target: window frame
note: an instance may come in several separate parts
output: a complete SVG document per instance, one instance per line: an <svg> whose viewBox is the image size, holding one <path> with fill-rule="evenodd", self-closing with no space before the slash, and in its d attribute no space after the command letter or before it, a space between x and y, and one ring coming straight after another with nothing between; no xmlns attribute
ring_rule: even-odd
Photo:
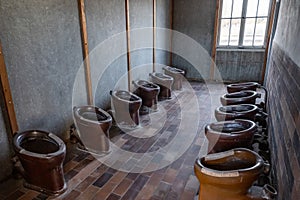
<svg viewBox="0 0 300 200"><path fill-rule="evenodd" d="M217 49L264 49L266 48L268 35L268 31L270 24L270 17L272 4L273 0L269 0L268 16L257 16L258 8L260 0L258 0L257 6L256 15L255 17L246 17L247 8L248 2L250 0L243 0L242 9L242 13L241 17L232 17L233 8L234 2L236 0L232 0L231 11L231 16L229 17L222 18L223 2L223 0L220 0L220 5L219 14L218 21L219 27L218 25L217 44ZM256 23L258 18L267 18L267 22L266 24L264 40L263 45L259 45L255 46L254 44L254 40L256 27ZM245 26L246 19L251 19L249 18L255 19L254 32L253 38L252 41L252 45L250 46L243 45ZM229 44L230 40L231 20L233 19L241 19L241 20L238 45L231 45ZM230 23L228 41L228 45L220 45L220 37L221 23L222 19L230 19Z"/></svg>

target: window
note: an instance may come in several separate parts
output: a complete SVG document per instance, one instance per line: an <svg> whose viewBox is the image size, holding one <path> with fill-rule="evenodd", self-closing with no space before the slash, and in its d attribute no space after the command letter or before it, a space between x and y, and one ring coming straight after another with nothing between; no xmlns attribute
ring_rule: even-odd
<svg viewBox="0 0 300 200"><path fill-rule="evenodd" d="M221 47L264 47L266 42L266 35L268 24L268 20L269 10L271 2L270 0L221 0L221 10L219 22L220 27L219 31L218 46Z"/></svg>

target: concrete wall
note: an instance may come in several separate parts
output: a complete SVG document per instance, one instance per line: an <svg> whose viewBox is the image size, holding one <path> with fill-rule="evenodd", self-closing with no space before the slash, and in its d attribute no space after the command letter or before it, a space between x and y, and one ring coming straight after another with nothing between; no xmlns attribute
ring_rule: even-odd
<svg viewBox="0 0 300 200"><path fill-rule="evenodd" d="M189 0L188 2L184 0L174 0L174 5L173 26L174 30L178 31L186 35L194 40L204 48L200 51L193 51L188 53L195 57L200 57L205 55L203 59L196 63L191 63L185 56L181 55L173 55L173 66L186 70L186 77L192 79L208 79L209 77L210 67L211 61L209 56L206 56L206 54L211 55L212 45L213 41L216 0L211 1L203 0ZM175 37L173 40L173 48L174 52L183 45L181 40L179 40ZM201 70L201 74L197 72Z"/></svg>
<svg viewBox="0 0 300 200"><path fill-rule="evenodd" d="M262 70L264 62L264 57L265 51L264 49L256 50L248 50L244 49L242 50L222 49L218 49L216 55L216 70L221 76L222 80L227 82L248 81L254 81L258 82L261 81L262 75Z"/></svg>
<svg viewBox="0 0 300 200"><path fill-rule="evenodd" d="M110 106L110 98L109 91L114 90L119 79L126 74L127 70L126 43L126 36L125 32L126 28L125 11L125 1L115 0L88 0L86 3L87 27L89 43L90 58L91 64L92 84L94 92L94 101L95 105L107 110ZM118 89L127 89L127 81L123 86L123 88Z"/></svg>
<svg viewBox="0 0 300 200"><path fill-rule="evenodd" d="M23 1L13 0L8 1L0 0L0 17L1 25L0 38L2 43L11 89L12 95L14 102L17 119L20 130L33 129L38 129L49 130L62 137L72 122L72 91L75 75L81 63L82 57L81 44L79 28L77 3L76 1L56 0ZM4 135L0 149L1 152L8 152L8 145ZM4 170L0 177L8 176L9 170ZM0 163L5 163L2 156ZM0 135L8 133L4 132Z"/></svg>
<svg viewBox="0 0 300 200"><path fill-rule="evenodd" d="M300 29L300 0L291 0L289 1L281 1L281 6L278 19L277 29L273 43L269 59L268 74L266 78L266 85L269 92L268 110L269 114L269 131L271 147L272 164L273 177L278 190L278 199L300 199L300 121L300 79L300 61L299 56L300 46L298 42Z"/></svg>
<svg viewBox="0 0 300 200"><path fill-rule="evenodd" d="M157 20L156 24L158 29L157 31L156 40L156 56L155 54L156 59L156 63L164 65L170 65L170 48L171 42L172 40L170 31L171 27L171 17L170 13L171 5L171 0L156 0L157 4L156 16ZM159 71L159 67L156 67L156 70Z"/></svg>
<svg viewBox="0 0 300 200"><path fill-rule="evenodd" d="M68 127L72 120L71 115L71 94L74 79L77 69L80 65L82 57L77 6L77 2L56 0L50 1L45 0L37 1L5 1L1 0L0 15L2 22L0 37L2 42L12 94L14 102L17 119L20 130L31 129L43 129L51 131L61 136Z"/></svg>
<svg viewBox="0 0 300 200"><path fill-rule="evenodd" d="M131 62L130 64L132 69L131 74L132 80L144 79L148 79L148 74L154 70L152 70L153 64L152 66L153 58L153 49L152 51L153 43L153 28L149 28L153 26L153 0L130 0L129 3L130 22L131 36L130 43L131 47L130 52L131 50Z"/></svg>

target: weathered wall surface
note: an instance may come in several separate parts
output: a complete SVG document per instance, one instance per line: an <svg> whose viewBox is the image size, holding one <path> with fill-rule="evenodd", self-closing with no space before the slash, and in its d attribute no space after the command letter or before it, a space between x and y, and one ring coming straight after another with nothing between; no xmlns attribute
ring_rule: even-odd
<svg viewBox="0 0 300 200"><path fill-rule="evenodd" d="M174 22L174 30L178 31L192 38L197 43L201 45L203 49L200 51L196 51L190 52L195 57L200 57L204 55L204 59L201 59L201 61L192 65L191 63L186 60L185 56L179 55L173 55L173 66L183 69L187 72L186 77L192 79L199 79L197 80L209 79L209 75L211 62L210 58L205 54L211 55L213 39L214 29L215 10L216 6L216 0L211 1L203 0L192 0L188 1L180 0L174 0L174 13L173 18ZM175 37L173 40L173 49L179 48L183 45L182 42ZM198 72L200 70L201 74Z"/></svg>
<svg viewBox="0 0 300 200"><path fill-rule="evenodd" d="M86 2L87 28L88 33L90 57L91 64L92 84L94 92L94 104L104 109L110 108L110 98L109 91L114 89L119 79L126 74L127 70L126 45L126 36L125 32L126 28L125 11L125 1L115 0L90 0ZM127 89L126 87L118 89ZM126 86L127 82L123 85Z"/></svg>
<svg viewBox="0 0 300 200"><path fill-rule="evenodd" d="M164 65L170 65L170 58L171 36L170 30L171 28L171 13L170 15L171 7L171 0L157 0L157 5L156 16L157 20L156 24L158 29L156 33L157 33L156 38L156 56L155 54L156 59L156 63L158 63ZM157 70L159 70L159 67L157 67Z"/></svg>
<svg viewBox="0 0 300 200"><path fill-rule="evenodd" d="M12 95L14 102L17 119L20 130L33 129L41 129L50 131L62 137L72 122L72 92L73 84L76 72L81 63L82 57L77 5L76 1L57 0L49 1L45 0L35 1L22 1L14 0L8 1L0 0L0 17L1 25L0 38L2 43L11 89ZM7 152L8 146L4 138L1 147L1 152Z"/></svg>
<svg viewBox="0 0 300 200"><path fill-rule="evenodd" d="M18 122L20 130L31 129L43 129L51 131L61 136L72 120L71 113L72 109L71 104L71 95L74 78L82 59L80 36L78 18L77 2L56 0L52 1L43 0L41 1L13 1L1 1L0 14L3 25L1 28L0 37L2 42L8 74Z"/></svg>
<svg viewBox="0 0 300 200"><path fill-rule="evenodd" d="M254 81L258 82L261 81L263 64L264 64L264 57L265 51L264 49L258 50L236 50L232 51L231 49L218 49L216 55L216 69L221 76L222 80L231 82L240 81Z"/></svg>
<svg viewBox="0 0 300 200"><path fill-rule="evenodd" d="M300 198L300 137L300 79L300 63L299 54L300 46L298 42L300 30L300 1L295 0L289 1L281 1L281 5L276 32L269 59L268 74L266 78L266 85L269 92L268 110L270 115L269 120L269 133L270 137L273 175L278 191L278 199L291 199L295 200Z"/></svg>

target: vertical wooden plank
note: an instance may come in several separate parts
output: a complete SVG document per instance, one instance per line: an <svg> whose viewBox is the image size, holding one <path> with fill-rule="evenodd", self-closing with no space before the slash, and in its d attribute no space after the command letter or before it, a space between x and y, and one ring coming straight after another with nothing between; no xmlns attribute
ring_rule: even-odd
<svg viewBox="0 0 300 200"><path fill-rule="evenodd" d="M13 101L10 88L7 72L5 64L4 57L2 49L1 40L0 43L0 70L1 84L6 107L8 114L10 126L12 134L12 135L16 132L18 131L18 126L15 113Z"/></svg>
<svg viewBox="0 0 300 200"><path fill-rule="evenodd" d="M153 72L155 71L156 55L156 49L155 51L156 47L156 0L153 0Z"/></svg>
<svg viewBox="0 0 300 200"><path fill-rule="evenodd" d="M271 9L269 22L268 26L267 37L267 42L265 50L264 61L262 72L261 83L262 84L264 83L266 68L268 56L269 48L269 46L271 34L274 18L274 13L276 4L276 0L272 0L272 5Z"/></svg>
<svg viewBox="0 0 300 200"><path fill-rule="evenodd" d="M130 48L130 21L129 4L129 0L125 0L125 7L126 23L126 31L127 47L127 63L128 79L128 91L130 91L131 79L131 65Z"/></svg>
<svg viewBox="0 0 300 200"><path fill-rule="evenodd" d="M220 0L217 0L216 7L215 17L214 30L214 34L213 38L214 36L213 42L212 53L211 58L212 60L210 68L210 80L212 80L214 79L215 67L216 50L217 44L218 38L217 40L218 35L219 23L219 16L220 4Z"/></svg>
<svg viewBox="0 0 300 200"><path fill-rule="evenodd" d="M169 12L170 18L170 30L171 28L170 35L170 55L169 66L172 66L172 58L173 60L172 56L173 40L172 41L173 33L173 20L174 4L174 0L170 0L170 14Z"/></svg>
<svg viewBox="0 0 300 200"><path fill-rule="evenodd" d="M88 38L86 22L85 5L85 4L84 0L78 0L79 16L80 20L81 36L82 41L83 55L85 70L85 74L86 82L88 103L89 105L93 105L93 101L92 86L91 77L90 62L89 57Z"/></svg>

